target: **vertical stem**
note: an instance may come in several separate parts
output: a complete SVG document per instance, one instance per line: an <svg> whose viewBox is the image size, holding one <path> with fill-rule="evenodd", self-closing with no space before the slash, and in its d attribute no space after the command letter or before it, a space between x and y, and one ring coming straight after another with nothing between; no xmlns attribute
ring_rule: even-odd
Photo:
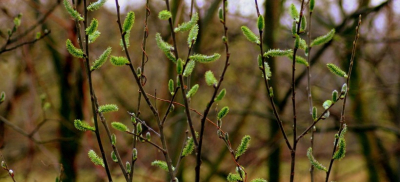
<svg viewBox="0 0 400 182"><path fill-rule="evenodd" d="M97 100L93 89L92 80L90 69L89 60L89 51L88 40L88 36L89 35L85 34L85 40L84 38L85 46L85 64L86 72L88 77L89 87L91 98L92 112L94 120L95 130L96 128L95 132L98 143L104 163L105 167L104 167L106 171L107 175L109 181L112 182L112 179L110 171L107 160L102 143L99 130L98 124L97 109L95 105L96 100ZM87 8L87 4L86 0L84 0L84 30L86 29L88 21ZM79 34L82 32L78 32Z"/></svg>
<svg viewBox="0 0 400 182"><path fill-rule="evenodd" d="M359 31L361 23L361 15L359 15L359 19L358 24L356 27L356 32L355 39L353 42L352 54L351 56L348 73L347 72L348 77L346 81L347 87L347 91L345 96L344 99L342 107L340 123L340 127L338 133L338 135L340 135L343 129L343 125L345 124L345 110L346 102L350 86L350 80L353 66L354 62L355 53L356 49L356 45L359 37ZM328 182L329 180L329 176L331 172L334 159L332 158L330 162L328 170L326 174L326 180L324 181ZM339 138L336 138L334 144L332 155L333 156L336 150Z"/></svg>
<svg viewBox="0 0 400 182"><path fill-rule="evenodd" d="M311 53L311 45L310 47L311 39L311 33L312 17L312 13L313 13L309 8L309 20L307 37L308 37L308 52L307 59L309 67L308 65L307 69L308 74L307 81L307 89L308 93L309 109L310 114L312 117L313 104L311 88L311 65L310 61ZM314 166L312 165L310 165L310 174L311 182L314 182ZM313 148L314 148L314 129L312 129L311 132L310 147Z"/></svg>

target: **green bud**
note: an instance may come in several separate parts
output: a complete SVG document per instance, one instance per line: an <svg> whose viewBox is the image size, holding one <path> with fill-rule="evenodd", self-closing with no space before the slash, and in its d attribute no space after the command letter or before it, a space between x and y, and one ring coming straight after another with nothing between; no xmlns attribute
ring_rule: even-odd
<svg viewBox="0 0 400 182"><path fill-rule="evenodd" d="M265 24L264 19L262 15L259 15L258 19L257 20L257 25L259 30L263 30L265 26Z"/></svg>
<svg viewBox="0 0 400 182"><path fill-rule="evenodd" d="M229 111L229 107L226 106L222 108L219 112L217 118L220 119L224 118L228 113Z"/></svg>
<svg viewBox="0 0 400 182"><path fill-rule="evenodd" d="M118 159L114 151L111 152L111 157L114 162L118 162Z"/></svg>
<svg viewBox="0 0 400 182"><path fill-rule="evenodd" d="M117 135L113 134L111 136L111 141L112 145L116 145L117 139L116 140L116 136Z"/></svg>

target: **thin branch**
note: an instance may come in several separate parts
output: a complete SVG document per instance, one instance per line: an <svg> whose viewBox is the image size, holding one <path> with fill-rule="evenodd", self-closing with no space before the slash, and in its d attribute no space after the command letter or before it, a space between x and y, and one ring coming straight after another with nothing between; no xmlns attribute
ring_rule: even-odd
<svg viewBox="0 0 400 182"><path fill-rule="evenodd" d="M51 33L50 29L49 31L46 31L45 34L41 35L39 38L35 38L35 39L30 41L24 42L20 44L14 46L10 48L6 48L6 44L3 48L3 49L0 50L0 54L4 53L5 52L11 51L20 47L24 45L31 44L33 44L40 40L44 38Z"/></svg>
<svg viewBox="0 0 400 182"><path fill-rule="evenodd" d="M350 80L355 57L356 49L357 42L359 38L359 31L361 23L361 13L359 16L358 26L357 24L356 29L356 33L355 38L353 42L353 45L351 57L349 65L348 73L347 74L348 76L346 80L347 88L346 94L345 94L343 103L342 107L340 123L340 127L338 132L339 136L343 130L343 127L345 123L345 110L347 97L350 87ZM324 181L328 182L330 173L332 169L333 163L335 159L334 160L332 156L328 170L326 174L326 180ZM338 143L339 138L336 138L334 144L332 155L333 156L336 150Z"/></svg>
<svg viewBox="0 0 400 182"><path fill-rule="evenodd" d="M129 134L130 134L139 138L148 143L152 145L158 149L165 154L168 152L162 147L158 145L153 142L152 142L146 138L144 138L141 136L135 133L134 133L127 131L125 132Z"/></svg>

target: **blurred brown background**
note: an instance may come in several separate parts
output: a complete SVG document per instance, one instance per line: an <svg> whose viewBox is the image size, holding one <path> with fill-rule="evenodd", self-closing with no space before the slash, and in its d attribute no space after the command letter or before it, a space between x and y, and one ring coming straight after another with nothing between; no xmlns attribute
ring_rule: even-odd
<svg viewBox="0 0 400 182"><path fill-rule="evenodd" d="M0 53L0 91L7 93L6 101L0 105L0 115L10 123L0 122L0 136L1 152L10 168L14 170L17 181L53 181L60 173L60 162L67 177L66 181L102 181L105 177L104 169L92 164L87 156L88 149L98 150L95 136L89 132L80 132L73 128L73 119L91 120L89 93L82 62L69 55L65 48L65 39L77 40L74 23L66 12L60 0L1 0L0 5L0 47L6 42L7 29L13 28L13 18L22 12L22 22L16 33L16 38L34 25L33 30L16 40L15 44L33 39L36 33L51 30L50 35L34 44L26 45L12 51ZM313 14L312 37L321 36L334 27L337 33L331 43L311 49L313 103L319 107L330 96L333 89L339 90L344 81L328 72L325 65L330 61L346 69L350 56L358 15L363 15L362 23L351 83L346 118L349 128L347 136L347 155L342 161L335 161L331 180L345 182L400 181L400 20L400 1L366 0L316 0L316 7ZM245 25L256 31L256 13L253 1L249 0L229 1L228 34L231 57L231 63L222 86L227 89L227 96L211 109L229 106L231 110L224 122L223 129L229 133L233 146L237 146L245 134L252 135L251 147L240 160L248 173L250 179L261 177L271 182L288 181L290 168L290 155L274 119L257 64L258 47L248 42L241 33L240 26ZM221 39L223 32L217 13L221 0L196 0L195 10L200 16L200 33L193 52L205 54L221 53L221 60L211 64L197 64L190 83L200 85L199 91L191 101L190 106L202 113L212 93L212 89L205 84L204 72L211 69L217 77L222 71L225 52ZM120 111L106 115L108 121L118 121L129 124L130 120L126 111L136 112L138 89L127 68L115 67L107 62L99 71L94 72L94 85L100 104L114 103L119 106ZM147 78L145 90L152 95L156 89L158 97L169 99L167 83L170 78L175 79L175 67L156 46L154 36L158 32L171 43L167 21L157 19L158 12L165 9L165 2L161 0L150 0L149 34L147 49L149 59L144 73ZM293 42L290 31L291 19L287 11L290 4L301 5L299 0L259 0L266 24L264 43L267 48L291 49ZM207 122L203 154L202 181L225 181L228 173L233 172L235 167L222 140L218 139L215 128ZM124 55L119 45L120 35L118 31L114 1L109 0L101 10L89 15L98 19L101 35L95 43L89 46L93 60L109 46L113 47L112 55ZM272 78L277 105L290 137L292 114L289 94L291 77L291 62L286 58L270 59L273 74ZM332 108L330 118L318 124L315 139L314 155L322 163L328 166L340 115L340 104ZM167 173L149 165L154 159L163 160L163 155L148 144L140 143L138 147L139 160L136 164L134 181L166 181ZM137 16L130 38L130 52L136 67L140 65L145 9L145 0L121 1L123 13L132 10ZM179 156L179 150L187 128L183 107L176 106L165 127L169 147L174 162ZM297 69L297 99L299 132L303 130L311 123L307 101L305 67L299 65ZM297 151L296 181L309 181L309 163L305 153L310 143L308 134L300 143ZM172 0L171 9L177 24L189 20L190 1ZM194 167L195 159L194 155L184 159L178 175L179 181L192 181L194 177ZM130 160L132 137L113 130L118 138L118 147L123 159ZM182 55L187 52L186 33L177 33L178 47ZM141 117L152 127L157 128L152 115L144 104ZM123 182L123 178L116 164L112 163L113 175ZM200 116L193 114L196 131L200 129ZM316 182L325 179L325 173L316 170ZM164 113L168 103L157 101L157 107ZM0 171L0 181L11 181L6 172ZM211 120L216 121L216 112L209 114ZM106 152L111 152L111 148L106 144Z"/></svg>

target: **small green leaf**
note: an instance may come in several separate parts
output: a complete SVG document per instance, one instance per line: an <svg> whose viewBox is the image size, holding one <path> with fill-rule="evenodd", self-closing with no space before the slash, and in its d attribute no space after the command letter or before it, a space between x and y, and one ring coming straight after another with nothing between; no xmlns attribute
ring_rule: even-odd
<svg viewBox="0 0 400 182"><path fill-rule="evenodd" d="M310 147L307 152L307 156L311 164L317 169L322 170L327 172L327 168L325 167L316 160L312 154L312 148Z"/></svg>
<svg viewBox="0 0 400 182"><path fill-rule="evenodd" d="M176 94L174 92L174 82L171 78L168 83L168 87L169 91L171 94L172 95Z"/></svg>
<svg viewBox="0 0 400 182"><path fill-rule="evenodd" d="M162 169L163 169L163 170L168 172L169 170L166 162L164 161L162 161L156 160L152 162L151 165L154 166L158 167ZM172 167L172 170L174 170L174 167Z"/></svg>
<svg viewBox="0 0 400 182"><path fill-rule="evenodd" d="M194 148L194 141L192 137L188 137L188 139L184 148L182 152L182 155L180 156L185 157L189 155L193 152Z"/></svg>
<svg viewBox="0 0 400 182"><path fill-rule="evenodd" d="M297 9L293 3L290 5L290 10L289 11L292 18L297 21L299 18L299 13Z"/></svg>
<svg viewBox="0 0 400 182"><path fill-rule="evenodd" d="M92 11L100 9L105 3L107 0L98 0L95 2L90 4L87 8L87 10Z"/></svg>
<svg viewBox="0 0 400 182"><path fill-rule="evenodd" d="M190 76L192 73L196 63L194 60L190 60L187 64L184 71L183 76L186 77Z"/></svg>
<svg viewBox="0 0 400 182"><path fill-rule="evenodd" d="M214 75L211 70L207 71L205 74L205 78L207 85L211 86L215 86L219 83L218 82L214 76Z"/></svg>
<svg viewBox="0 0 400 182"><path fill-rule="evenodd" d="M222 89L219 94L218 94L214 100L216 102L222 100L226 94L226 89Z"/></svg>
<svg viewBox="0 0 400 182"><path fill-rule="evenodd" d="M104 113L118 111L118 107L114 104L108 104L100 106L99 105L98 111L102 113Z"/></svg>
<svg viewBox="0 0 400 182"><path fill-rule="evenodd" d="M83 21L84 20L82 16L74 9L68 1L69 0L64 0L63 2L65 7L67 11L71 16L74 19L79 21Z"/></svg>
<svg viewBox="0 0 400 182"><path fill-rule="evenodd" d="M262 15L259 15L258 19L257 20L257 25L259 30L263 30L265 26L265 24L264 19Z"/></svg>
<svg viewBox="0 0 400 182"><path fill-rule="evenodd" d="M217 53L214 53L214 54L210 56L199 54L195 54L189 57L192 60L202 63L208 63L213 62L220 58L221 55Z"/></svg>
<svg viewBox="0 0 400 182"><path fill-rule="evenodd" d="M66 43L66 47L69 53L73 56L79 58L83 58L84 56L84 55L82 50L75 47L69 39L67 39Z"/></svg>
<svg viewBox="0 0 400 182"><path fill-rule="evenodd" d="M348 77L346 73L341 69L337 66L331 63L329 63L328 62L327 67L332 73L341 77L347 78Z"/></svg>
<svg viewBox="0 0 400 182"><path fill-rule="evenodd" d="M218 121L219 120L223 118L227 115L229 111L229 107L226 106L222 108L219 112L217 116Z"/></svg>
<svg viewBox="0 0 400 182"><path fill-rule="evenodd" d="M199 86L197 83L196 85L195 85L190 89L186 95L187 98L190 98L195 95L198 90Z"/></svg>
<svg viewBox="0 0 400 182"><path fill-rule="evenodd" d="M81 131L87 131L87 130L91 131L95 131L95 128L89 125L89 124L78 119L76 119L75 121L74 119L74 124L75 128Z"/></svg>
<svg viewBox="0 0 400 182"><path fill-rule="evenodd" d="M329 33L323 36L318 37L312 41L310 45L311 47L320 45L324 44L328 42L334 37L335 33L335 29L332 29Z"/></svg>
<svg viewBox="0 0 400 182"><path fill-rule="evenodd" d="M127 58L123 57L111 56L110 62L115 66L122 66L128 64L129 64L129 60Z"/></svg>
<svg viewBox="0 0 400 182"><path fill-rule="evenodd" d="M118 122L112 122L111 125L114 129L124 132L127 131L129 131L128 127L122 123Z"/></svg>
<svg viewBox="0 0 400 182"><path fill-rule="evenodd" d="M108 58L111 53L112 50L111 47L108 47L99 57L96 61L94 61L93 65L90 70L92 71L98 69L106 62Z"/></svg>
<svg viewBox="0 0 400 182"><path fill-rule="evenodd" d="M130 31L132 29L135 19L135 15L133 11L132 11L128 12L128 13L124 21L123 26L123 32L125 32L125 33Z"/></svg>
<svg viewBox="0 0 400 182"><path fill-rule="evenodd" d="M87 27L85 31L87 35L91 35L92 34L97 30L98 26L98 21L97 19L93 19L90 24L89 27Z"/></svg>
<svg viewBox="0 0 400 182"><path fill-rule="evenodd" d="M181 24L176 28L175 27L174 32L187 31L191 30L194 25L198 23L197 22L199 19L198 13L194 13L190 21L186 22L185 22Z"/></svg>
<svg viewBox="0 0 400 182"><path fill-rule="evenodd" d="M260 44L260 41L259 37L254 34L248 27L244 26L242 26L241 29L245 37L251 42L258 44Z"/></svg>
<svg viewBox="0 0 400 182"><path fill-rule="evenodd" d="M187 42L189 46L189 48L193 46L191 45L194 45L196 41L198 35L199 27L197 23L196 25L194 25L191 29L189 33Z"/></svg>
<svg viewBox="0 0 400 182"><path fill-rule="evenodd" d="M285 50L275 49L271 49L265 53L264 54L263 56L268 58L271 57L284 56L288 56L293 54L293 51L291 49Z"/></svg>
<svg viewBox="0 0 400 182"><path fill-rule="evenodd" d="M101 158L92 150L91 149L88 153L88 155L92 162L96 165L100 165L104 167L104 163L102 158Z"/></svg>
<svg viewBox="0 0 400 182"><path fill-rule="evenodd" d="M172 15L170 11L166 10L163 10L159 12L158 17L159 19L164 20L169 20L167 19L171 18Z"/></svg>
<svg viewBox="0 0 400 182"><path fill-rule="evenodd" d="M237 150L236 149L236 153L235 158L237 158L244 154L248 148L250 143L251 137L249 135L245 135L242 139L242 140Z"/></svg>
<svg viewBox="0 0 400 182"><path fill-rule="evenodd" d="M142 130L142 125L143 124L139 123L136 125L136 131L138 134L142 133L143 129Z"/></svg>

